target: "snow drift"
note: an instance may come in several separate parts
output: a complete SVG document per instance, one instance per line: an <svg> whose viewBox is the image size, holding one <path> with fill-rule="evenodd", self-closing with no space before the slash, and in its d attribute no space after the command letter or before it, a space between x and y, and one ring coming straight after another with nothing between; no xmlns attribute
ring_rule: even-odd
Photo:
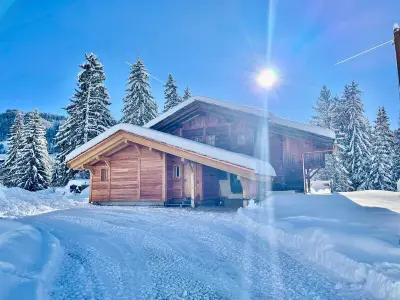
<svg viewBox="0 0 400 300"><path fill-rule="evenodd" d="M66 209L87 204L88 200L88 189L86 189L80 194L70 194L65 188L49 189L37 192L31 192L18 188L7 188L1 185L0 186L0 217L15 218L43 213L61 209Z"/></svg>
<svg viewBox="0 0 400 300"><path fill-rule="evenodd" d="M239 213L248 229L258 234L260 238L274 242L289 249L298 251L308 259L360 287L375 298L380 299L400 299L400 248L399 244L400 224L400 215L383 208L371 207L362 207L339 194L329 196L305 195L288 196L284 195L273 196L259 205L253 203L246 209L239 209ZM364 199L370 197L374 198L376 194L365 192Z"/></svg>

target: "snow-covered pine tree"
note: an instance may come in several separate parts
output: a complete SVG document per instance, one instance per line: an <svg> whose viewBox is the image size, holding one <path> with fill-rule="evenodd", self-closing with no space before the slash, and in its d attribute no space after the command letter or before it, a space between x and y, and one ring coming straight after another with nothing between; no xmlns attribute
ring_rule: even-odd
<svg viewBox="0 0 400 300"><path fill-rule="evenodd" d="M365 189L369 174L370 174L369 168L371 163L371 152L370 154L371 145L370 141L371 137L371 129L368 121L364 114L364 106L361 97L361 92L359 89L357 84L353 81L350 85L346 85L341 100L343 106L337 116L340 126L340 130L343 135L340 143L343 148L343 166L348 172L352 190Z"/></svg>
<svg viewBox="0 0 400 300"><path fill-rule="evenodd" d="M316 179L323 180L330 180L333 182L332 191L346 191L350 188L350 183L347 172L343 165L343 148L340 144L342 135L340 131L341 129L340 118L342 103L338 97L332 97L329 89L325 86L323 86L315 105L313 107L315 114L310 122L312 124L328 128L334 130L337 138L335 144L335 148L338 150L334 153L327 153L325 156L325 168L319 170L315 177Z"/></svg>
<svg viewBox="0 0 400 300"><path fill-rule="evenodd" d="M55 139L56 146L59 152L57 155L53 171L52 182L52 186L64 185L77 173L67 168L65 158L73 150L104 131L116 123L112 116L110 110L110 102L108 93L104 82L106 78L104 73L103 66L98 60L97 56L93 54L85 54L86 62L80 65L81 71L78 75L78 87L69 104L66 109L68 117L65 123L61 125Z"/></svg>
<svg viewBox="0 0 400 300"><path fill-rule="evenodd" d="M124 107L122 110L123 116L120 122L142 126L156 117L158 113L157 105L153 98L150 90L149 77L148 73L144 64L139 56L136 63L131 66L130 75L128 79L125 99L123 99L124 103Z"/></svg>
<svg viewBox="0 0 400 300"><path fill-rule="evenodd" d="M78 131L82 140L79 144L80 145L92 139L116 123L112 116L109 108L111 104L108 92L104 82L106 78L102 64L98 61L98 57L92 53L90 54L84 54L87 61L80 66L83 70L78 74L78 89L74 96L78 106L78 118L83 125L82 130Z"/></svg>
<svg viewBox="0 0 400 300"><path fill-rule="evenodd" d="M192 97L191 93L188 87L186 87L184 91L184 94L182 98L184 102L185 101L187 100L191 97Z"/></svg>
<svg viewBox="0 0 400 300"><path fill-rule="evenodd" d="M318 98L315 105L313 107L314 112L315 110L315 115L312 117L311 124L328 128L332 128L332 119L335 112L335 103L336 99L332 97L329 89L324 85L321 90Z"/></svg>
<svg viewBox="0 0 400 300"><path fill-rule="evenodd" d="M47 142L45 136L45 127L37 109L30 113L29 112L26 124L23 131L23 146L21 153L13 170L17 179L16 185L24 189L31 191L36 191L46 189L49 185L51 176L49 166L49 159L47 149Z"/></svg>
<svg viewBox="0 0 400 300"><path fill-rule="evenodd" d="M393 174L395 182L398 182L396 181L400 180L400 129L398 129L394 131L394 148L393 167Z"/></svg>
<svg viewBox="0 0 400 300"><path fill-rule="evenodd" d="M376 190L386 190L393 191L395 188L394 172L393 168L394 148L395 141L393 133L390 128L389 119L384 108L384 107L378 109L378 111L373 132L372 151L372 163L369 178L369 188Z"/></svg>
<svg viewBox="0 0 400 300"><path fill-rule="evenodd" d="M21 153L23 146L23 137L24 121L24 117L22 112L17 112L14 122L10 129L10 132L8 142L7 155L4 163L3 170L3 182L5 186L10 187L16 186L16 178L15 173L13 170Z"/></svg>
<svg viewBox="0 0 400 300"><path fill-rule="evenodd" d="M183 100L178 94L178 88L174 79L171 74L169 74L168 79L164 87L165 87L164 95L165 97L164 109L163 112L165 112L182 102Z"/></svg>

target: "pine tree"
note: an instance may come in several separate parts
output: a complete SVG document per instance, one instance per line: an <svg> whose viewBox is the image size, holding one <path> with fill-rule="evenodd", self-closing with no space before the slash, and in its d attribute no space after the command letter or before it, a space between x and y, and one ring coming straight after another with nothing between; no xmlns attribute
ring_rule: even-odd
<svg viewBox="0 0 400 300"><path fill-rule="evenodd" d="M321 90L318 98L317 99L316 103L313 107L315 114L312 118L311 124L315 125L328 128L332 128L332 124L333 120L332 119L334 114L336 98L332 98L330 90L324 85Z"/></svg>
<svg viewBox="0 0 400 300"><path fill-rule="evenodd" d="M353 81L351 85L346 85L341 99L343 106L336 118L339 118L339 125L342 136L340 142L343 147L343 165L349 175L352 190L364 189L370 172L369 169L371 162L371 155L370 151L371 147L371 129L369 123L364 114L364 108L363 103L360 97L361 93L357 84Z"/></svg>
<svg viewBox="0 0 400 300"><path fill-rule="evenodd" d="M106 79L102 64L98 61L98 57L92 53L90 54L85 54L87 62L86 62L80 66L83 70L78 74L78 89L73 97L79 107L78 112L78 118L81 123L83 123L83 130L78 132L82 135L78 138L82 138L82 144L92 139L116 123L112 116L109 108L111 104L107 90L104 82Z"/></svg>
<svg viewBox="0 0 400 300"><path fill-rule="evenodd" d="M56 135L55 140L56 146L59 151L57 155L52 178L52 185L64 185L77 173L67 168L65 158L71 151L92 139L116 123L112 116L110 110L111 104L105 83L106 77L104 73L103 66L98 60L97 56L93 54L85 54L86 62L80 65L81 71L78 75L78 79L77 88L72 98L70 103L66 108L68 117L65 123L61 125Z"/></svg>
<svg viewBox="0 0 400 300"><path fill-rule="evenodd" d="M165 94L165 101L164 108L163 112L165 112L182 102L183 100L178 94L178 88L171 74L169 74L168 79L164 87L165 87L164 96Z"/></svg>
<svg viewBox="0 0 400 300"><path fill-rule="evenodd" d="M394 148L393 167L393 174L395 182L398 182L396 181L400 180L400 129L398 129L394 131Z"/></svg>
<svg viewBox="0 0 400 300"><path fill-rule="evenodd" d="M8 187L16 186L16 178L15 173L13 170L16 164L19 157L20 157L23 146L23 139L24 117L21 111L16 114L14 122L10 129L10 134L9 134L7 154L6 159L4 163L3 170L3 177L4 175L3 181L4 185Z"/></svg>
<svg viewBox="0 0 400 300"><path fill-rule="evenodd" d="M377 190L386 190L393 191L395 187L393 168L394 148L395 141L393 133L390 128L389 119L384 108L384 107L378 109L377 117L373 133L372 152L372 162L369 180L369 188Z"/></svg>
<svg viewBox="0 0 400 300"><path fill-rule="evenodd" d="M191 93L188 87L186 87L185 91L184 89L184 94L182 98L183 100L184 101L185 101L192 97Z"/></svg>
<svg viewBox="0 0 400 300"><path fill-rule="evenodd" d="M138 57L137 62L131 66L130 77L129 75L127 86L126 95L124 99L124 107L122 111L123 115L121 122L142 126L156 117L158 113L157 110L158 110L156 102L154 100L150 91L149 76L145 66L140 57Z"/></svg>
<svg viewBox="0 0 400 300"><path fill-rule="evenodd" d="M28 119L23 131L23 146L21 153L13 170L17 179L17 186L30 191L36 191L46 189L49 185L50 180L49 159L47 149L47 142L45 136L45 127L37 109L35 109L32 113L28 114Z"/></svg>

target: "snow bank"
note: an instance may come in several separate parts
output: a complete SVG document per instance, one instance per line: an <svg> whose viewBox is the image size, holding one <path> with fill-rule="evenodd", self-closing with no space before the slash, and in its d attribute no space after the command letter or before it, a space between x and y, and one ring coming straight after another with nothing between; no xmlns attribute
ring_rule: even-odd
<svg viewBox="0 0 400 300"><path fill-rule="evenodd" d="M239 210L239 215L243 218L242 223L250 230L265 240L272 241L290 249L298 251L306 258L315 263L360 287L375 298L380 299L400 299L400 248L399 244L400 224L400 215L383 208L362 207L339 194L329 196L311 195L276 195L258 205L253 202L249 205L249 209Z"/></svg>
<svg viewBox="0 0 400 300"><path fill-rule="evenodd" d="M369 190L367 191L347 192L339 193L341 194L362 206L369 207L379 207L388 209L395 212L400 213L400 192L396 192L376 190Z"/></svg>
<svg viewBox="0 0 400 300"><path fill-rule="evenodd" d="M7 188L1 185L0 186L0 218L4 217L7 218L16 218L30 215L34 215L61 209L66 209L74 207L83 206L88 203L88 189L86 189L80 194L71 194L63 188L57 189L50 189L37 192L31 192L18 188Z"/></svg>

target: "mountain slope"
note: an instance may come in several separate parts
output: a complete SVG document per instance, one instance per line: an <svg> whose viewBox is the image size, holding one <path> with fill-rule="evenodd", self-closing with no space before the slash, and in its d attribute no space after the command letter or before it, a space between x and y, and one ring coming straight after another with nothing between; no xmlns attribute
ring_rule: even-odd
<svg viewBox="0 0 400 300"><path fill-rule="evenodd" d="M59 126L63 123L66 117L49 113L40 113L40 115L43 119L45 124L46 130L46 137L48 144L48 149L50 153L53 153L55 150L53 139L58 130ZM0 142L7 140L10 128L13 123L18 110L10 109L5 112L0 114ZM0 152L3 152L5 150L0 149Z"/></svg>

